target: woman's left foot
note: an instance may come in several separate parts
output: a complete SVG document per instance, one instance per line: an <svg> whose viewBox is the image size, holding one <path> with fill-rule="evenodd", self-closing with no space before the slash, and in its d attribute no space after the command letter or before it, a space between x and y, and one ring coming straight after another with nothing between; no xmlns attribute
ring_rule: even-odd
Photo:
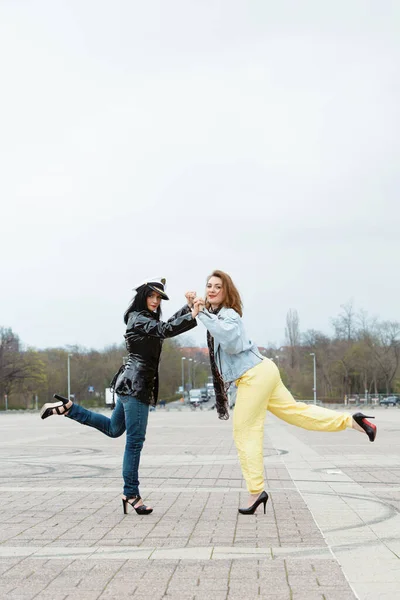
<svg viewBox="0 0 400 600"><path fill-rule="evenodd" d="M40 412L41 419L44 419L50 416L55 415L66 415L72 406L73 402L64 397L54 393L54 398L58 399L56 402L48 403L44 404Z"/></svg>

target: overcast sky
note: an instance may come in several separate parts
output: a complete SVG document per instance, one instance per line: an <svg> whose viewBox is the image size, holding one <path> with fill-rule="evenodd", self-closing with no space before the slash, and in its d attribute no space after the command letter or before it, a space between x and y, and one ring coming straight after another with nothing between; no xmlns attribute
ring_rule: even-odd
<svg viewBox="0 0 400 600"><path fill-rule="evenodd" d="M134 0L0 0L0 188L1 210L0 326L12 327L24 343L38 348L76 344L99 349L122 340L124 329L122 317L136 283L149 276L165 276L171 301L163 306L165 318L181 305L187 288L203 292L206 276L214 267L229 271L243 295L248 334L260 345L283 343L287 309L298 309L301 329L330 330L330 320L347 300L384 319L399 319L400 191L399 61L400 5L396 0L300 0L161 0L145 2ZM205 333L201 324L190 337L204 343Z"/></svg>

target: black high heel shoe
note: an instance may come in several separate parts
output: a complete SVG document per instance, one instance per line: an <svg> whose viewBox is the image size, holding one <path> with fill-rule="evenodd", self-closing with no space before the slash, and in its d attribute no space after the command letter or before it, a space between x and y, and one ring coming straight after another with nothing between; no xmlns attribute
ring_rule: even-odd
<svg viewBox="0 0 400 600"><path fill-rule="evenodd" d="M73 403L71 400L71 405L68 409L66 406L70 401L66 398L58 394L54 394L54 398L58 400L57 402L49 403L44 404L41 410L40 415L42 419L44 419L55 414L62 415L66 413L71 407Z"/></svg>
<svg viewBox="0 0 400 600"><path fill-rule="evenodd" d="M122 498L123 509L125 516L127 513L127 506L130 505L134 508L137 514L142 515L147 515L152 513L154 509L146 507L145 505L141 505L137 507L135 506L139 500L141 500L140 494L131 498Z"/></svg>
<svg viewBox="0 0 400 600"><path fill-rule="evenodd" d="M368 436L370 441L374 442L377 432L377 427L373 424L368 421L367 422L367 418L374 419L374 416L367 416L362 413L355 413L352 417L357 424L365 431Z"/></svg>
<svg viewBox="0 0 400 600"><path fill-rule="evenodd" d="M266 504L269 496L268 496L267 492L263 491L257 499L250 507L246 508L239 508L238 510L240 514L251 515L255 512L258 506L262 503L264 504L264 515L266 512Z"/></svg>

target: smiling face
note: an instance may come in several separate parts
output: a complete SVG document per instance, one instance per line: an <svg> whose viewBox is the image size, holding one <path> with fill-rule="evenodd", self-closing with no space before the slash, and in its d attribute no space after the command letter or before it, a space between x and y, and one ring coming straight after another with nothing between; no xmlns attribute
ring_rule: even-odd
<svg viewBox="0 0 400 600"><path fill-rule="evenodd" d="M159 308L161 301L161 295L153 291L147 297L146 299L147 307L149 311L154 312Z"/></svg>
<svg viewBox="0 0 400 600"><path fill-rule="evenodd" d="M225 292L223 286L223 282L221 278L215 276L211 276L207 283L206 290L207 299L210 304L212 308L216 308L223 304L225 297Z"/></svg>

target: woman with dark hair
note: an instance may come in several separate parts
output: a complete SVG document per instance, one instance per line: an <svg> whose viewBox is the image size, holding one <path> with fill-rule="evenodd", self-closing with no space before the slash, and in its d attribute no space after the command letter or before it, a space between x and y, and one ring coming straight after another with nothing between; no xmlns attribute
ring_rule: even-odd
<svg viewBox="0 0 400 600"><path fill-rule="evenodd" d="M122 500L125 515L129 504L141 515L150 514L153 509L144 505L140 496L138 473L141 452L145 438L148 418L149 406L156 404L158 392L158 369L163 340L178 335L195 327L199 308L186 305L166 322L161 321L161 299L169 300L165 290L165 279L150 279L136 288L136 294L124 314L124 321L126 325L125 341L129 355L127 363L121 367L112 380L111 387L117 395L117 402L110 418L73 403L70 399L55 395L60 401L45 404L41 411L42 420L56 414L65 416L80 423L97 429L109 437L120 437L126 430L126 442L123 463L123 472L124 486Z"/></svg>
<svg viewBox="0 0 400 600"><path fill-rule="evenodd" d="M198 315L199 319L207 329L207 338L216 399L216 407L220 419L229 419L227 391L231 383L236 382L237 394L233 420L234 441L237 448L242 471L250 495L248 507L239 509L241 514L253 514L259 505L263 504L265 509L268 495L264 488L263 439L265 415L267 410L286 422L310 430L335 432L350 428L366 433L372 443L376 436L376 426L368 422L366 416L361 413L350 415L310 404L296 402L282 382L278 368L273 361L262 356L257 347L246 335L242 320L242 302L239 293L230 276L222 271L216 270L208 277L206 287L206 299L189 297L190 304L201 309Z"/></svg>

